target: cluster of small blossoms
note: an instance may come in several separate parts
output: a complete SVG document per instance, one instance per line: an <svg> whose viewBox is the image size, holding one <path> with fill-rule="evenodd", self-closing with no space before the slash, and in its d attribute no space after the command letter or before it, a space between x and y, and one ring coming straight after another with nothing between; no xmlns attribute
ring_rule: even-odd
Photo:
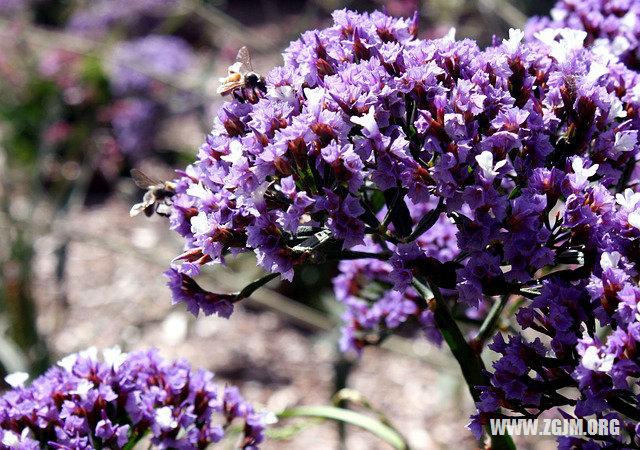
<svg viewBox="0 0 640 450"><path fill-rule="evenodd" d="M433 313L424 301L409 284L410 276L402 280L403 274L410 271L410 267L405 267L403 260L396 255L391 261L367 258L352 260L344 260L339 263L339 275L334 278L333 285L336 299L345 305L346 309L342 318L344 322L340 344L342 351L355 350L358 354L366 344L379 342L380 337L397 332L400 327L407 322L416 324L423 330L426 337L434 343L441 344L442 338L435 324ZM430 264L433 270L442 270L442 263L451 262L459 253L456 242L456 228L443 212L434 224L427 232L418 237L413 245L401 244L402 248L397 250L398 254L405 255L411 251L422 257L421 262ZM389 242L384 247L367 236L364 244L353 247L352 251L384 254L385 250L396 250L396 246ZM427 213L437 206L432 202L414 205L409 199L407 205L415 225ZM379 216L382 221L387 210L384 207ZM400 289L391 289L394 285L403 287Z"/></svg>
<svg viewBox="0 0 640 450"><path fill-rule="evenodd" d="M479 425L494 417L498 406L524 417L533 417L544 411L560 407L573 408L574 417L583 418L592 416L618 419L626 433L616 438L619 445L635 448L640 444L640 397L636 394L640 383L640 287L638 281L640 254L640 194L629 189L614 196L600 185L594 184L582 192L576 192L567 199L564 214L565 223L570 232L567 243L586 233L592 236L593 247L585 256L584 264L578 268L559 271L544 279L540 294L527 306L518 310L517 319L523 329L538 333L548 345L539 338L529 342L518 334L505 341L499 334L490 348L503 356L492 366L491 386L483 387L482 401L478 405L479 413L471 427L481 434ZM607 448L611 443L604 438L600 444L573 437L561 439L561 444L568 448ZM610 326L612 331L600 339L599 327ZM577 395L568 394L572 388Z"/></svg>
<svg viewBox="0 0 640 450"><path fill-rule="evenodd" d="M154 137L157 130L158 119L161 115L161 105L146 98L132 97L126 97L114 101L107 109L112 129L115 142L120 153L129 156L132 160L137 160L148 154L153 147Z"/></svg>
<svg viewBox="0 0 640 450"><path fill-rule="evenodd" d="M163 80L168 80L185 71L193 64L194 56L191 46L181 38L169 35L147 35L147 36L120 43L115 50L114 69L110 79L114 92L121 95L150 95L162 88L161 84Z"/></svg>
<svg viewBox="0 0 640 450"><path fill-rule="evenodd" d="M373 13L367 16L341 10L334 14L335 25L323 30L307 32L284 52L285 65L268 73L268 94L254 103L235 99L221 107L212 132L198 153L198 159L177 182L171 226L186 238L185 263L175 269L192 278L203 264L222 263L226 254L254 251L262 268L291 280L294 266L308 261L315 252L345 250L364 243L365 234L392 244L395 286L402 291L420 269L421 252L406 250L416 246L414 222L406 204L423 205L438 197L457 228L457 244L466 264L456 273L460 298L474 306L484 294L500 294L532 282L534 272L562 258L567 249L556 245L560 228L544 218L562 196L596 178L606 187L618 181L637 152L637 98L633 90L638 76L621 65L603 66L581 47L580 35L567 33L560 41L522 45L520 32L502 44L482 52L471 40L455 41L451 37L429 41L414 39L415 22ZM377 215L387 204L391 221L383 228ZM330 232L330 239L314 240L317 232Z"/></svg>
<svg viewBox="0 0 640 450"><path fill-rule="evenodd" d="M566 28L585 31L587 34L585 44L591 48L597 56L604 60L613 59L620 59L631 69L640 70L640 1L635 0L612 1L608 0L559 0L551 10L551 17L535 17L530 20L526 28L527 37L535 39L534 35L539 32L550 34L556 29Z"/></svg>
<svg viewBox="0 0 640 450"><path fill-rule="evenodd" d="M415 277L430 279L449 300L484 309L486 299L517 294L534 299L516 315L521 326L548 336L531 342L519 335L506 340L499 336L491 347L502 355L484 391L474 425L486 424L499 407L531 417L530 409L544 410L564 405L574 406L579 416L619 412L637 421L637 417L619 410L638 408L633 401L612 406L613 395L590 409L584 406L605 392L588 393L593 384L583 373L596 367L622 371L603 349L616 348L618 358L631 376L638 376L629 365L632 327L623 324L614 311L632 308L627 287L624 299L612 299L611 279L601 281L605 294L598 294L597 281L608 262L620 257L626 284L637 283L640 204L635 197L640 119L640 76L615 58L603 59L585 47L587 32L565 28L538 33L531 43L521 43L525 33L515 30L483 52L470 40L455 41L453 33L439 40L416 40L416 21L393 18L381 13L359 14L343 10L334 13L334 24L323 30L306 32L284 52L284 65L268 73L266 96L237 96L220 109L210 135L199 151L198 158L178 179L170 226L186 239L186 249L168 273L175 301L186 302L191 310L229 316L232 297L208 293L194 282L203 265L223 263L226 255L253 251L264 269L291 280L296 266L332 257L344 260L334 284L337 297L348 306L342 348L360 350L371 330L384 336L409 320L433 330L429 308L411 287ZM597 341L596 328L608 324L626 336L627 347ZM581 404L557 391L565 387L579 387ZM612 392L619 393L622 377L612 377Z"/></svg>
<svg viewBox="0 0 640 450"><path fill-rule="evenodd" d="M203 449L223 438L226 430L235 419L242 424L242 437L238 448L255 449L263 439L264 421L262 415L255 413L252 406L243 400L236 388L227 386L222 389L212 382L213 374L204 370L193 371L185 361L170 362L160 357L156 351L124 353L115 348L103 352L103 360L99 359L94 349L68 356L28 386L23 386L28 375L20 373L10 375L5 379L14 388L0 397L0 440L3 448L37 449L42 448L79 449L109 448L116 449L127 448L147 434L158 448L191 449Z"/></svg>
<svg viewBox="0 0 640 450"><path fill-rule="evenodd" d="M193 99L185 91L174 88L176 79L194 67L195 53L191 44L181 37L172 35L150 34L144 35L146 30L138 29L132 34L119 29L130 22L115 19L104 24L106 28L99 33L110 32L117 36L133 36L128 40L115 41L111 58L104 60L106 67L101 67L95 60L74 52L56 48L48 49L44 52L33 52L33 56L39 59L39 76L53 83L60 93L60 120L66 122L71 129L78 120L75 115L80 110L81 120L94 121L88 128L101 130L106 126L110 132L109 136L91 137L100 144L99 169L110 179L113 175L113 167L118 172L122 167L122 161L133 164L158 149L158 139L154 139L161 123L178 109L182 112L193 112ZM144 21L165 18L170 14L173 1L151 0L147 1L112 2L70 2L69 6L74 12L74 17L102 8L119 17ZM69 24L58 23L65 33L85 38L72 19ZM32 82L31 74L20 73L21 78ZM25 7L34 5L22 2Z"/></svg>
<svg viewBox="0 0 640 450"><path fill-rule="evenodd" d="M628 160L620 178L596 177L617 148L629 148L620 134L605 149L604 158L590 157L592 166L573 160L575 174L581 171L586 178L596 174L595 182L585 184L567 175L549 180L549 184L557 184L562 196L556 220L558 231L564 235L556 244L580 252L579 263L540 277L540 290L531 303L519 310L516 317L525 333L505 339L499 334L490 347L503 356L492 366L491 385L482 387L482 401L478 403L479 413L470 426L478 436L489 418L496 417L498 407L519 417L536 417L542 412L559 408L565 417L617 419L622 425L623 435L592 437L588 440L576 437L559 438L561 448L637 448L640 444L640 398L637 394L640 383L640 356L637 350L640 339L640 288L637 283L640 270L640 173L636 155ZM530 40L552 46L566 35L578 36L590 48L594 58L607 65L606 75L614 79L620 76L618 60L638 71L636 31L640 2L562 2L557 4L552 13L553 20L534 20L529 25ZM635 134L628 144L637 145L636 105L617 112L621 124L631 119L629 132ZM634 103L640 92L636 83L623 83L627 99ZM539 336L532 340L525 339L524 334ZM610 333L603 333L601 327L611 327Z"/></svg>
<svg viewBox="0 0 640 450"><path fill-rule="evenodd" d="M565 28L584 31L584 43L596 56L601 62L616 61L622 61L630 70L640 71L640 2L636 0L615 1L598 0L590 1L562 0L557 2L551 12L551 17L532 17L527 24L525 32L527 41L548 41L556 39L564 32L560 31ZM640 177L640 165L636 165L633 174L634 179ZM635 87L635 94L640 93L640 88ZM639 190L636 185L634 189Z"/></svg>

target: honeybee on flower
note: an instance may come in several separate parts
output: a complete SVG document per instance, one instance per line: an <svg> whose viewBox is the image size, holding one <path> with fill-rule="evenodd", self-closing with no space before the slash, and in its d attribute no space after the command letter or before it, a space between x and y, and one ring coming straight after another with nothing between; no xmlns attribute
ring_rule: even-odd
<svg viewBox="0 0 640 450"><path fill-rule="evenodd" d="M253 70L250 54L246 46L243 46L238 52L235 63L229 66L227 76L219 79L221 85L217 88L217 93L223 96L231 94L240 100L246 100L252 103L256 103L261 95L266 94L266 82L264 78Z"/></svg>

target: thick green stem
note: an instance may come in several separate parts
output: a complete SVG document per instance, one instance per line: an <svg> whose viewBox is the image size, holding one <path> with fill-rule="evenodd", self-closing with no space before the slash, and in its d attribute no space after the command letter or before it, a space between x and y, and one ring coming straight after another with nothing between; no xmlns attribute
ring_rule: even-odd
<svg viewBox="0 0 640 450"><path fill-rule="evenodd" d="M431 298L435 299L434 317L437 325L451 351L458 362L470 392L475 402L480 402L480 392L475 386L488 386L490 382L484 371L484 365L479 354L474 352L457 325L450 312L438 287L427 279L426 282L415 276L412 283L419 294L426 300ZM490 436L492 450L514 450L515 446L510 436L491 436L486 426L485 430Z"/></svg>

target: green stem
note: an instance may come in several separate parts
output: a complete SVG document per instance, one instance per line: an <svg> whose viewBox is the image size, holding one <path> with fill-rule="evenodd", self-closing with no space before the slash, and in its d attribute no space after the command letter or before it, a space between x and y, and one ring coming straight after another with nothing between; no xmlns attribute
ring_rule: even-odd
<svg viewBox="0 0 640 450"><path fill-rule="evenodd" d="M131 450L147 435L148 431L144 431L146 432L140 433L135 432L131 439L129 441L123 448L123 450Z"/></svg>
<svg viewBox="0 0 640 450"><path fill-rule="evenodd" d="M251 283L244 287L241 291L236 294L236 301L249 297L254 292L272 280L280 275L279 273L270 273Z"/></svg>
<svg viewBox="0 0 640 450"><path fill-rule="evenodd" d="M439 330L461 368L462 373L472 397L476 403L480 401L480 392L476 386L487 386L491 383L484 371L484 365L479 354L475 353L467 342L452 316L438 287L427 278L426 282L415 276L412 283L417 292L426 300L432 297L435 299L434 317ZM490 435L492 450L514 450L515 446L510 436L491 436L489 430L485 426L485 432Z"/></svg>
<svg viewBox="0 0 640 450"><path fill-rule="evenodd" d="M485 341L494 335L499 318L507 303L510 297L507 293L506 295L501 296L500 300L494 302L487 316L481 325L477 335L473 340L478 344L477 348L481 349L484 345Z"/></svg>

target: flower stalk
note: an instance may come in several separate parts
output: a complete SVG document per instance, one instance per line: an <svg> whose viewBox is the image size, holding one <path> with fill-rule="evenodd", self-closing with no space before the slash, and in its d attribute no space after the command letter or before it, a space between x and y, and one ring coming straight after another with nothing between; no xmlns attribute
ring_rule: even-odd
<svg viewBox="0 0 640 450"><path fill-rule="evenodd" d="M425 301L432 298L436 301L433 309L436 323L444 339L459 365L472 397L476 403L480 401L480 392L477 386L485 386L489 384L489 378L484 374L485 367L480 355L474 351L464 337L452 316L438 287L428 279L423 280L415 276L411 284ZM516 449L510 435L491 435L485 426L485 431L489 434L491 441L491 449L496 450Z"/></svg>

